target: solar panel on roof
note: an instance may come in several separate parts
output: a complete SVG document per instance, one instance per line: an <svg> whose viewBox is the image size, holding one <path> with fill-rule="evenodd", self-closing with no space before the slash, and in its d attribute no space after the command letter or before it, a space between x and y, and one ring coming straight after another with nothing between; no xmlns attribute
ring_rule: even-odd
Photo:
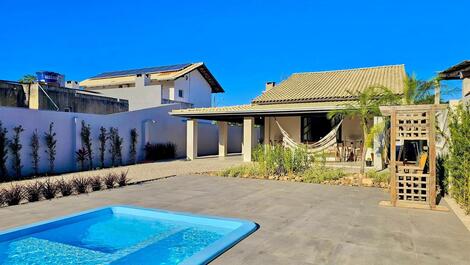
<svg viewBox="0 0 470 265"><path fill-rule="evenodd" d="M147 68L135 69L118 71L108 72L102 73L90 78L100 78L111 77L124 76L142 74L153 73L157 73L173 71L178 71L187 67L191 65L190 63L185 63L187 64L181 64L165 66L151 67Z"/></svg>

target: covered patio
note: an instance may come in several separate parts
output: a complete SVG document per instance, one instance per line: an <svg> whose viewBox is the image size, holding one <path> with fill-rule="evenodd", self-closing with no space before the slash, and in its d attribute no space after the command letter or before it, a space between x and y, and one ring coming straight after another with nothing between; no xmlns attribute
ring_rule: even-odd
<svg viewBox="0 0 470 265"><path fill-rule="evenodd" d="M322 141L328 134L332 134L329 138L332 146L324 151L330 155L331 161L346 161L353 162L358 160L360 152L356 150L352 155L341 154L341 146L349 146L353 148L360 148L362 139L362 133L358 125L358 121L353 119L345 119L338 125L326 118L328 112L335 109L341 108L345 101L335 102L317 102L290 104L280 104L258 105L254 104L226 107L174 110L170 115L187 118L187 159L192 160L197 158L198 148L198 120L207 120L216 121L219 127L218 144L218 156L223 157L227 156L229 134L227 129L229 123L243 124L242 154L245 162L251 161L252 151L257 143L270 144L288 144L290 140L294 144L310 144Z"/></svg>

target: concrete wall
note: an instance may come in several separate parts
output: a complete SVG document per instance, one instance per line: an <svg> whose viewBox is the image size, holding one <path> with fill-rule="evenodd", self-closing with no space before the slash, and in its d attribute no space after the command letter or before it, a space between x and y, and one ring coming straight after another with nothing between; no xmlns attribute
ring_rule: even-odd
<svg viewBox="0 0 470 265"><path fill-rule="evenodd" d="M267 129L269 133L268 142L273 142L278 143L282 142L282 134L280 130L278 125L276 123L276 119L283 129L288 132L288 133L292 139L299 143L301 142L301 123L300 116L292 116L290 117L267 117L269 120L269 128Z"/></svg>
<svg viewBox="0 0 470 265"><path fill-rule="evenodd" d="M462 98L469 97L470 97L470 78L464 78L462 81Z"/></svg>
<svg viewBox="0 0 470 265"><path fill-rule="evenodd" d="M0 106L21 107L26 108L28 107L27 102L27 98L22 86L23 85L0 81Z"/></svg>
<svg viewBox="0 0 470 265"><path fill-rule="evenodd" d="M170 99L185 102L192 103L196 107L211 107L211 96L212 94L210 85L207 82L204 77L200 74L198 70L194 70L186 75L175 80L174 91L174 99L170 97ZM183 90L183 97L178 97L178 90Z"/></svg>
<svg viewBox="0 0 470 265"><path fill-rule="evenodd" d="M144 156L144 147L146 142L155 143L174 142L177 147L177 156L186 157L186 123L184 118L173 117L168 114L171 110L182 108L177 104L171 104L142 110L105 115L87 114L25 109L20 108L0 107L0 119L9 132L7 137L12 138L12 128L21 124L25 130L20 137L23 147L21 155L24 175L32 173L30 152L30 139L34 130L37 129L40 135L40 171L45 174L48 170L48 163L45 152L46 148L43 137L50 123L54 121L54 127L57 134L57 153L55 165L57 173L77 170L75 151L81 147L80 132L82 120L91 125L93 142L94 164L99 165L98 137L101 125L106 128L115 127L119 129L120 136L124 139L122 155L124 163L129 161L130 130L136 128L139 134L138 143L138 159L142 160ZM206 123L199 127L201 131L199 135L201 154L217 154L218 128L215 124ZM230 135L229 152L239 151L241 144L241 128L231 128ZM110 164L110 154L106 151L106 164ZM12 172L10 158L8 164L8 169Z"/></svg>
<svg viewBox="0 0 470 265"><path fill-rule="evenodd" d="M148 86L130 87L120 88L106 89L102 89L92 90L107 96L125 99L129 101L129 111L155 107L161 105L162 91L162 85L150 85Z"/></svg>

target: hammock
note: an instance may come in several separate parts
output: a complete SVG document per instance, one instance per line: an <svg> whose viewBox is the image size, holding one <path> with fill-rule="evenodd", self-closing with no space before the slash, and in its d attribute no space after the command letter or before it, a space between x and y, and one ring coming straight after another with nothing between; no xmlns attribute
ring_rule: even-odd
<svg viewBox="0 0 470 265"><path fill-rule="evenodd" d="M319 141L309 144L307 144L307 148L309 152L315 153L320 152L335 144L336 144L336 135L338 130L342 123L342 119L330 132L321 139ZM290 136L287 131L284 130L277 120L275 120L276 123L280 130L283 137L282 136L283 145L288 148L293 149L297 148L300 145L294 141Z"/></svg>

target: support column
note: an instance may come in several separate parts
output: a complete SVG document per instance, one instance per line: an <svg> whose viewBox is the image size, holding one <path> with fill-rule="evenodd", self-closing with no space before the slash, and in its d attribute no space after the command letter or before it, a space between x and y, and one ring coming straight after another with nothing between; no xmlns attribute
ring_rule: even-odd
<svg viewBox="0 0 470 265"><path fill-rule="evenodd" d="M219 123L218 121L218 130L218 153L219 157L223 157L227 156L227 152L228 128L228 123L224 121L220 121Z"/></svg>
<svg viewBox="0 0 470 265"><path fill-rule="evenodd" d="M264 117L264 127L263 144L265 144L265 145L270 143L270 117L266 117L268 116Z"/></svg>
<svg viewBox="0 0 470 265"><path fill-rule="evenodd" d="M373 145L373 150L374 158L373 162L375 170L382 170L384 167L383 158L382 160L383 142L383 136L384 138L383 132L379 134L374 136ZM374 117L374 125L376 125L384 122L383 117Z"/></svg>
<svg viewBox="0 0 470 265"><path fill-rule="evenodd" d="M254 146L254 118L252 117L244 117L243 124L243 146L242 144L243 160L245 162L251 162L252 150Z"/></svg>
<svg viewBox="0 0 470 265"><path fill-rule="evenodd" d="M187 129L186 138L187 136L186 145L186 149L187 159L189 160L193 160L198 157L197 156L198 142L198 131L197 120L193 119L188 119L187 122Z"/></svg>

